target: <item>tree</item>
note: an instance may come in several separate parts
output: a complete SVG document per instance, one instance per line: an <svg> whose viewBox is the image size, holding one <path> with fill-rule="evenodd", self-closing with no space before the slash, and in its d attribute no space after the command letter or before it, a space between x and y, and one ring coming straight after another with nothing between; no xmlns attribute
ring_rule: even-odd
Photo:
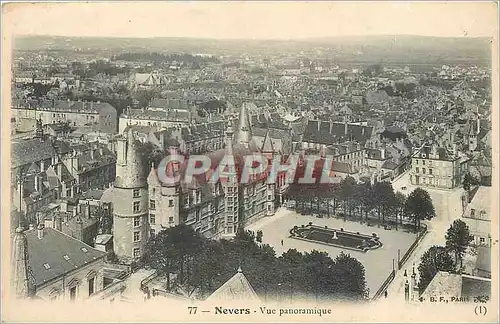
<svg viewBox="0 0 500 324"><path fill-rule="evenodd" d="M478 179L477 179L468 172L467 172L464 177L462 184L463 185L463 189L469 193L472 187L477 185L480 183Z"/></svg>
<svg viewBox="0 0 500 324"><path fill-rule="evenodd" d="M454 270L454 266L453 261L446 248L439 246L431 246L423 255L420 263L418 267L418 271L420 275L419 284L419 290L421 294L425 290L436 274L440 271L453 272Z"/></svg>
<svg viewBox="0 0 500 324"><path fill-rule="evenodd" d="M341 252L341 254L336 257L333 264L331 277L334 281L335 292L343 298L350 300L361 300L368 297L368 291L365 276L365 268L358 260L345 253Z"/></svg>
<svg viewBox="0 0 500 324"><path fill-rule="evenodd" d="M382 214L382 223L386 222L385 221L385 217L392 209L395 199L395 195L392 186L389 182L377 182L374 186L375 201L377 205L378 214L380 223L380 217Z"/></svg>
<svg viewBox="0 0 500 324"><path fill-rule="evenodd" d="M189 278L190 269L193 265L193 261L201 254L203 239L189 226L182 224L177 226L170 228L160 232L148 242L145 253L141 261L144 264L158 271L159 273L167 275L172 271L179 270L179 279L182 284L186 276Z"/></svg>
<svg viewBox="0 0 500 324"><path fill-rule="evenodd" d="M445 238L446 240L446 246L450 251L454 253L455 259L455 266L457 266L460 260L460 268L462 267L463 255L473 238L470 234L469 228L466 223L459 219L456 219L451 225L447 231Z"/></svg>
<svg viewBox="0 0 500 324"><path fill-rule="evenodd" d="M263 235L263 234L262 230L258 230L256 234L256 241L260 243L262 243Z"/></svg>
<svg viewBox="0 0 500 324"><path fill-rule="evenodd" d="M353 197L356 184L355 180L351 177L346 177L341 183L339 189L339 195L344 205L344 221L347 214L352 217L351 203L352 197Z"/></svg>
<svg viewBox="0 0 500 324"><path fill-rule="evenodd" d="M406 201L405 208L405 213L411 217L414 221L415 228L420 230L420 224L422 220L429 220L436 216L434 207L429 193L421 188L416 188L408 197Z"/></svg>
<svg viewBox="0 0 500 324"><path fill-rule="evenodd" d="M395 195L395 204L396 212L395 210L396 220L396 229L398 229L398 220L399 218L399 222L402 226L402 220L404 212L407 197L403 193L399 192L398 191Z"/></svg>
<svg viewBox="0 0 500 324"><path fill-rule="evenodd" d="M368 214L375 208L376 204L376 202L373 191L373 188L370 182L365 182L357 186L360 192L359 194L362 206L364 207L366 221L368 221Z"/></svg>

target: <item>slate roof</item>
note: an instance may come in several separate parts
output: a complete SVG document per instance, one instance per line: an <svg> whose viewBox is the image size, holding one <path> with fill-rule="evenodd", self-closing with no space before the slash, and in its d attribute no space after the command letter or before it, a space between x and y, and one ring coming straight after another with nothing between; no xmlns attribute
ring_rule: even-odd
<svg viewBox="0 0 500 324"><path fill-rule="evenodd" d="M127 118L144 119L156 120L165 121L183 121L187 122L190 121L190 111L175 111L177 110L169 111L146 110L138 109L131 109L125 112L124 112L123 116Z"/></svg>
<svg viewBox="0 0 500 324"><path fill-rule="evenodd" d="M491 296L491 280L484 279L477 277L473 277L465 275L462 275L462 282L461 297L467 297L474 298L480 296Z"/></svg>
<svg viewBox="0 0 500 324"><path fill-rule="evenodd" d="M381 167L381 168L391 170L395 170L398 166L398 164L393 161L389 160L385 161Z"/></svg>
<svg viewBox="0 0 500 324"><path fill-rule="evenodd" d="M364 143L370 138L373 132L373 128L369 126L365 126L350 124L345 125L345 123L339 122L320 121L316 120L310 120L306 127L303 138L304 141L322 144L330 144L353 140ZM347 133L345 132L347 127Z"/></svg>
<svg viewBox="0 0 500 324"><path fill-rule="evenodd" d="M102 151L102 155L99 150L94 150L94 155L92 158L90 150L84 151L79 155L77 156L78 160L78 164L80 168L79 173L85 172L102 166L111 164L115 162L116 158L113 152L110 151L106 146L101 147L103 152Z"/></svg>
<svg viewBox="0 0 500 324"><path fill-rule="evenodd" d="M374 91L368 91L365 96L366 101L369 105L374 104L388 102L390 98L387 93L383 90L378 90Z"/></svg>
<svg viewBox="0 0 500 324"><path fill-rule="evenodd" d="M447 297L466 297L491 296L491 280L483 278L470 276L468 275L452 274L447 272L439 271L434 277L422 295L425 298L440 296Z"/></svg>
<svg viewBox="0 0 500 324"><path fill-rule="evenodd" d="M82 242L51 228L44 228L44 234L42 239L38 239L37 233L37 229L33 229L25 231L28 243L28 252L30 264L33 271L35 285L39 286L66 273L82 267L103 257L107 254L97 250ZM47 264L51 267L47 270L44 264ZM69 261L64 258L65 254L69 257Z"/></svg>
<svg viewBox="0 0 500 324"><path fill-rule="evenodd" d="M11 167L14 168L43 160L48 159L55 155L56 155L56 147L61 155L70 152L70 147L68 143L60 141L55 141L54 144L49 140L42 141L36 137L35 139L19 140L12 141L12 156Z"/></svg>

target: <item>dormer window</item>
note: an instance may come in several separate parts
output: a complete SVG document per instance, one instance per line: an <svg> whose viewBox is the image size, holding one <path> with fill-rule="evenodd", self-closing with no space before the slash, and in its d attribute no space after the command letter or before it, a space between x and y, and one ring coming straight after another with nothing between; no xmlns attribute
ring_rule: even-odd
<svg viewBox="0 0 500 324"><path fill-rule="evenodd" d="M88 253L88 249L84 247L81 248L82 252L87 253Z"/></svg>
<svg viewBox="0 0 500 324"><path fill-rule="evenodd" d="M71 258L67 255L64 255L63 258L67 261L71 260L69 259Z"/></svg>
<svg viewBox="0 0 500 324"><path fill-rule="evenodd" d="M44 264L43 265L46 270L52 269L51 268L50 264L46 263Z"/></svg>

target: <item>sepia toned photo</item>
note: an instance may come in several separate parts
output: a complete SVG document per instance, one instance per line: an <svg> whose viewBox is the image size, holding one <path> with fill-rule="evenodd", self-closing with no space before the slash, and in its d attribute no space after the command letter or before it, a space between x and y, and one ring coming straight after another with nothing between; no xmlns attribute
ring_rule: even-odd
<svg viewBox="0 0 500 324"><path fill-rule="evenodd" d="M498 7L494 2L146 2L108 2L76 3L6 3L2 8L2 319L7 322L317 322L498 322Z"/></svg>

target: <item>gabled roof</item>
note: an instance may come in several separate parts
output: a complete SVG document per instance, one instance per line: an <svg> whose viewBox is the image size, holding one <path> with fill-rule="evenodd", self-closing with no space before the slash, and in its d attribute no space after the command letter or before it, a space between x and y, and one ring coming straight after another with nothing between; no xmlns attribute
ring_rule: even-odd
<svg viewBox="0 0 500 324"><path fill-rule="evenodd" d="M56 148L60 154L64 154L69 152L70 148L68 144L60 141L56 141L52 144L51 140L42 141L38 138L12 141L12 154L11 167L14 168L25 165L29 163L37 162L42 160L49 159L56 154Z"/></svg>
<svg viewBox="0 0 500 324"><path fill-rule="evenodd" d="M271 138L270 133L268 132L265 137L264 141L263 142L261 151L264 152L274 152L274 149Z"/></svg>
<svg viewBox="0 0 500 324"><path fill-rule="evenodd" d="M259 298L252 287L240 269L238 269L238 272L218 289L211 295L207 299L207 301L228 301L239 300L247 302L257 302L261 300Z"/></svg>
<svg viewBox="0 0 500 324"><path fill-rule="evenodd" d="M39 286L66 273L82 267L100 258L104 257L106 253L97 250L86 244L52 228L43 228L44 234L40 240L37 234L38 229L34 229L25 231L28 243L28 251L30 263L33 273L35 285ZM69 260L65 260L65 256L69 256Z"/></svg>

